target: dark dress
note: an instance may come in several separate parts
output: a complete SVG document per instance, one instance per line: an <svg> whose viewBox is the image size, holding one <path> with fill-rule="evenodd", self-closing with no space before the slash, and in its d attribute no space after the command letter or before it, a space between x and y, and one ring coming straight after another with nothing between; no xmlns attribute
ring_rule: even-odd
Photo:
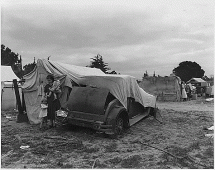
<svg viewBox="0 0 215 170"><path fill-rule="evenodd" d="M58 97L56 97L58 98L54 100L54 94L53 91L50 97L47 97L47 102L48 106L47 111L47 119L54 120L55 120L55 111L59 110L60 108L60 103ZM52 87L48 84L47 84L44 89L44 92L49 94L50 90L48 89Z"/></svg>

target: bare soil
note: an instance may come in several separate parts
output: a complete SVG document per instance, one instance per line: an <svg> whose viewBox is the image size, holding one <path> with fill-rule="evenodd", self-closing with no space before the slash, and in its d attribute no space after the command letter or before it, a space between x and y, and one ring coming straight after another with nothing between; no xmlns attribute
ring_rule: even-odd
<svg viewBox="0 0 215 170"><path fill-rule="evenodd" d="M1 168L93 168L137 168L146 169L191 168L200 169L205 168L210 169L214 169L214 139L210 137L206 137L205 134L213 134L213 132L205 129L213 126L214 120L214 102L206 102L202 99L183 102L158 102L157 105L161 112L163 120L163 124L161 124L152 117L144 119L125 131L123 135L114 140L103 134L98 133L92 129L74 126L61 126L43 131L39 130L39 125L31 125L27 123L16 123L17 112L2 112L1 117ZM29 146L29 148L21 149L20 146ZM5 118L9 116L12 118Z"/></svg>

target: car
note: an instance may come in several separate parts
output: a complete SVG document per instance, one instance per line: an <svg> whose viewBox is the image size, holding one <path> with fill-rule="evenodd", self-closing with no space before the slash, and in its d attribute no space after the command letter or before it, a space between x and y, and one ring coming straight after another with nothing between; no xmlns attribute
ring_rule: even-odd
<svg viewBox="0 0 215 170"><path fill-rule="evenodd" d="M83 80L79 86L74 86L69 96L67 104L67 121L69 124L92 128L98 131L103 132L107 134L116 136L123 133L124 129L128 128L136 123L142 119L151 115L156 118L158 114L158 109L156 106L156 97L146 93L144 90L139 87L137 83L135 78L131 76L111 75L107 75L103 76L86 76Z"/></svg>

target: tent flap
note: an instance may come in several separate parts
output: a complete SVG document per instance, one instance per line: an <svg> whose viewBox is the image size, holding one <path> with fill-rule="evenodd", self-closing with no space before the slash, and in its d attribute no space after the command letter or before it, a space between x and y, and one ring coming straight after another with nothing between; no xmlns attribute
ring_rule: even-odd
<svg viewBox="0 0 215 170"><path fill-rule="evenodd" d="M20 80L19 79L15 74L12 69L11 66L1 66L1 81L11 81L14 79Z"/></svg>

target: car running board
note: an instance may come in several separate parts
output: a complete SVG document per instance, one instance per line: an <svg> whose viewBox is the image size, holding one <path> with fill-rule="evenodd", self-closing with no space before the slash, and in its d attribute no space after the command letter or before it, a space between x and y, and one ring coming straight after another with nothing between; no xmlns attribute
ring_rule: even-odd
<svg viewBox="0 0 215 170"><path fill-rule="evenodd" d="M133 125L144 118L149 115L150 109L147 110L147 111L142 114L140 114L130 119L129 118L129 123L131 127Z"/></svg>

